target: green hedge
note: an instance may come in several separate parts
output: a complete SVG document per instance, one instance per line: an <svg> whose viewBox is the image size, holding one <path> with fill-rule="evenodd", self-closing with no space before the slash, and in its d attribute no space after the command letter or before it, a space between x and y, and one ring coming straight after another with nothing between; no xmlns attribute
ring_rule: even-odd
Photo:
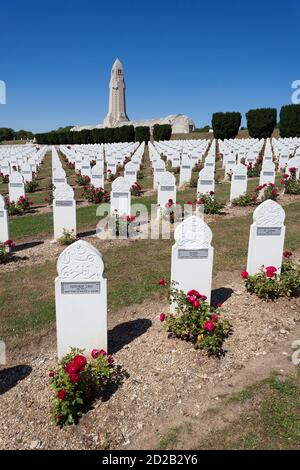
<svg viewBox="0 0 300 470"><path fill-rule="evenodd" d="M124 142L133 142L135 139L135 133L134 126L129 125L115 128L91 129L93 130L86 129L79 131L70 131L62 132L54 131L35 135L36 139L39 144L57 145L58 144L82 144L101 143Z"/></svg>
<svg viewBox="0 0 300 470"><path fill-rule="evenodd" d="M280 113L280 124L279 122L280 136L283 137L300 137L300 104L292 104L288 105L282 106Z"/></svg>
<svg viewBox="0 0 300 470"><path fill-rule="evenodd" d="M237 135L240 127L241 121L241 114L238 112L220 112L212 114L212 126L214 133L214 137L217 139L226 139L235 138Z"/></svg>
<svg viewBox="0 0 300 470"><path fill-rule="evenodd" d="M162 124L164 125L155 124L153 127L153 138L155 141L164 140L170 140L172 133L172 126L169 124Z"/></svg>
<svg viewBox="0 0 300 470"><path fill-rule="evenodd" d="M147 145L150 139L150 127L146 126L137 126L135 129L135 141L141 142L145 141Z"/></svg>
<svg viewBox="0 0 300 470"><path fill-rule="evenodd" d="M247 122L247 126L250 137L262 139L260 138L266 138L271 137L277 122L277 112L275 108L261 108L249 110L246 114Z"/></svg>

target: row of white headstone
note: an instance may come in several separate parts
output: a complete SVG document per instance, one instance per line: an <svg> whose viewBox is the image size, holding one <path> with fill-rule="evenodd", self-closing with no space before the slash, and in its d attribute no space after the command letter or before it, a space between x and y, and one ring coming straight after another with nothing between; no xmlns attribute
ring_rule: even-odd
<svg viewBox="0 0 300 470"><path fill-rule="evenodd" d="M107 280L103 276L104 265L102 256L97 249L81 240L66 248L59 257L57 265L58 276L55 281L55 292L58 356L63 357L73 346L89 351L95 348L107 350ZM186 292L194 288L207 297L207 302L211 302L211 295L214 249L211 244L212 240L212 231L203 219L196 216L190 216L177 227L174 234L175 243L172 248L171 263L171 282L176 282L175 287ZM280 274L285 235L285 228L284 224L285 212L279 204L268 199L256 208L253 215L253 222L250 228L247 268L249 274L257 273L262 267L275 266Z"/></svg>

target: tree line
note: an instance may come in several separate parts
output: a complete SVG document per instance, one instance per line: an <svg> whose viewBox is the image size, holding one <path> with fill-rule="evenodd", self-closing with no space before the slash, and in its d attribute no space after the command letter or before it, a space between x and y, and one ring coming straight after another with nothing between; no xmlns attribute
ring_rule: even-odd
<svg viewBox="0 0 300 470"><path fill-rule="evenodd" d="M277 110L274 108L261 108L249 110L246 114L248 132L250 137L255 138L267 138L271 136L276 126L278 125L281 137L300 137L300 104L284 105L280 110L279 121L277 123ZM238 134L240 128L242 116L240 112L219 112L212 115L212 126L214 133L214 137L220 139L226 139L235 138Z"/></svg>

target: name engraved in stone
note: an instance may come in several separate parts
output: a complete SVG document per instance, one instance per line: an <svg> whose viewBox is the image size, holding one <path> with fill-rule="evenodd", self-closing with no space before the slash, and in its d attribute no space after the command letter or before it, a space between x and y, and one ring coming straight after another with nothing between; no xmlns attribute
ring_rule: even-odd
<svg viewBox="0 0 300 470"><path fill-rule="evenodd" d="M62 282L61 285L61 292L63 295L68 294L100 294L101 290L101 283L99 282Z"/></svg>
<svg viewBox="0 0 300 470"><path fill-rule="evenodd" d="M66 201L62 200L59 200L55 201L56 208L57 207L69 207L73 205L73 201Z"/></svg>
<svg viewBox="0 0 300 470"><path fill-rule="evenodd" d="M257 230L257 236L280 236L281 234L281 227L258 227Z"/></svg>
<svg viewBox="0 0 300 470"><path fill-rule="evenodd" d="M207 259L208 257L208 249L189 250L183 249L179 249L178 252L178 258L181 259Z"/></svg>

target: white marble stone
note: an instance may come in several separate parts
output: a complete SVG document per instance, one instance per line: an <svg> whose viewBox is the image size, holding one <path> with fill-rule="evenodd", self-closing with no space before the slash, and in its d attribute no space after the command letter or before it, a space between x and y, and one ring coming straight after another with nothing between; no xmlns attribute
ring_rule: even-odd
<svg viewBox="0 0 300 470"><path fill-rule="evenodd" d="M96 188L103 188L104 190L104 181L103 166L97 163L92 169L91 172L91 184Z"/></svg>
<svg viewBox="0 0 300 470"><path fill-rule="evenodd" d="M135 183L137 182L137 171L138 169L136 164L132 162L128 162L125 166L124 171L124 177L126 178L130 185L130 187Z"/></svg>
<svg viewBox="0 0 300 470"><path fill-rule="evenodd" d="M113 181L112 186L110 202L110 208L111 214L118 213L119 216L125 216L123 215L130 216L131 214L131 200L130 185L128 181L123 177L121 176Z"/></svg>
<svg viewBox="0 0 300 470"><path fill-rule="evenodd" d="M182 159L180 169L180 176L179 185L181 186L189 182L191 178L192 172L192 164L190 158L187 156L183 156Z"/></svg>
<svg viewBox="0 0 300 470"><path fill-rule="evenodd" d="M22 174L16 171L13 171L10 176L9 179L9 199L12 203L12 201L16 202L18 201L20 197L25 197L24 180Z"/></svg>
<svg viewBox="0 0 300 470"><path fill-rule="evenodd" d="M266 200L256 208L253 214L253 222L250 228L250 232L248 249L247 272L252 275L260 271L261 267L275 266L280 273L285 236L285 228L284 224L285 216L285 212L281 205L272 200Z"/></svg>
<svg viewBox="0 0 300 470"><path fill-rule="evenodd" d="M238 164L232 168L231 186L230 193L230 201L246 193L247 191L247 168L246 166L242 164Z"/></svg>
<svg viewBox="0 0 300 470"><path fill-rule="evenodd" d="M72 347L83 349L88 356L93 349L103 349L107 352L107 282L103 275L104 265L101 253L94 247L83 240L79 240L65 249L59 257L57 264L58 276L55 281L55 299L56 313L57 347L58 358L60 359L69 352Z"/></svg>
<svg viewBox="0 0 300 470"><path fill-rule="evenodd" d="M57 185L53 193L54 198L53 203L53 210L54 232L54 240L56 240L62 236L64 231L72 232L76 236L76 202L74 199L74 192L71 186L62 183L62 184Z"/></svg>
<svg viewBox="0 0 300 470"><path fill-rule="evenodd" d="M275 184L275 165L272 161L266 160L265 160L262 166L262 169L260 175L259 185L263 186L262 185L271 183Z"/></svg>
<svg viewBox="0 0 300 470"><path fill-rule="evenodd" d="M213 265L213 258L214 250L211 245L212 235L211 230L201 217L191 216L185 220L176 228L174 233L175 243L172 248L171 273L171 282L175 281L177 290L183 290L185 293L192 289L198 290L199 292L207 297L207 302L210 303Z"/></svg>
<svg viewBox="0 0 300 470"><path fill-rule="evenodd" d="M204 167L199 173L198 181L197 186L197 193L202 193L204 194L215 190L215 185L214 172L212 168L210 167Z"/></svg>
<svg viewBox="0 0 300 470"><path fill-rule="evenodd" d="M176 179L174 175L170 172L165 171L160 178L158 185L158 194L157 203L159 207L160 208L164 208L166 203L171 199L172 199L174 204L176 204Z"/></svg>

